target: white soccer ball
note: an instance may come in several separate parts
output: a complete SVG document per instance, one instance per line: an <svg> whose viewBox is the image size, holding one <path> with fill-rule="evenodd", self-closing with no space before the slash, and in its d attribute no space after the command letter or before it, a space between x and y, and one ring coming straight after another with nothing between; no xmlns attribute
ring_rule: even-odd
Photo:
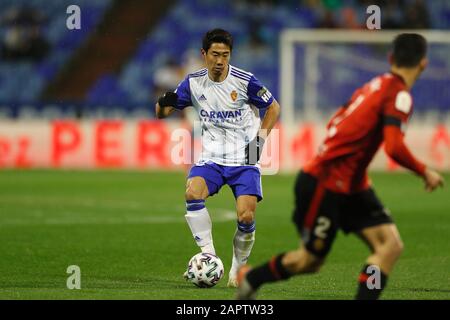
<svg viewBox="0 0 450 320"><path fill-rule="evenodd" d="M186 275L187 280L191 282L198 287L203 288L209 288L215 286L224 275L224 267L222 262L219 257L212 254L206 253L198 253L191 258L189 262Z"/></svg>

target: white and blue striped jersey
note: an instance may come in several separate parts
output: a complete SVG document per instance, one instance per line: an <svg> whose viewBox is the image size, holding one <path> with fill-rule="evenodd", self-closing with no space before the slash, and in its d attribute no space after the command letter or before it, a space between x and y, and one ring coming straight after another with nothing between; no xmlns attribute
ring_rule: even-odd
<svg viewBox="0 0 450 320"><path fill-rule="evenodd" d="M229 65L228 74L223 82L215 82L210 79L206 68L188 75L179 85L175 91L178 96L178 104L176 108L180 110L192 105L198 112L201 121L202 131L202 152L198 164L210 161L221 165L238 166L245 165L245 147L248 142L255 138L261 123L259 115L259 109L268 107L273 101L272 95L253 74Z"/></svg>

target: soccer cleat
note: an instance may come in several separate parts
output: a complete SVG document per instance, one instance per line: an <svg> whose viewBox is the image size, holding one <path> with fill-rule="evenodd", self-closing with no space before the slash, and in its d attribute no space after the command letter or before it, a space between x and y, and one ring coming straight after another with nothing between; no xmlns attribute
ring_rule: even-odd
<svg viewBox="0 0 450 320"><path fill-rule="evenodd" d="M238 287L238 283L237 278L235 275L233 277L230 273L228 280L227 287L233 288L237 288Z"/></svg>
<svg viewBox="0 0 450 320"><path fill-rule="evenodd" d="M227 287L233 288L237 288L238 287L237 278L237 273L238 267L237 269L233 263L232 266L230 269L229 275L228 276L228 280Z"/></svg>
<svg viewBox="0 0 450 320"><path fill-rule="evenodd" d="M249 266L245 265L238 270L237 281L238 286L237 289L236 296L236 300L255 300L256 298L256 292L251 286L246 277L247 273L252 269Z"/></svg>

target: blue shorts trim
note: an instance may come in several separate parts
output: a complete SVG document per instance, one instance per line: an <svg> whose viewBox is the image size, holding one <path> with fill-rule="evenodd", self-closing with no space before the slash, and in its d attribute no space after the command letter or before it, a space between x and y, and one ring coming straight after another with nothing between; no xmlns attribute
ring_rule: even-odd
<svg viewBox="0 0 450 320"><path fill-rule="evenodd" d="M190 170L188 177L188 179L194 177L199 176L203 178L206 182L210 196L212 196L219 192L222 186L226 184L229 185L236 199L242 195L253 195L257 197L259 203L263 198L261 179L261 174L259 168L252 166L225 166L210 162L200 165L194 165Z"/></svg>

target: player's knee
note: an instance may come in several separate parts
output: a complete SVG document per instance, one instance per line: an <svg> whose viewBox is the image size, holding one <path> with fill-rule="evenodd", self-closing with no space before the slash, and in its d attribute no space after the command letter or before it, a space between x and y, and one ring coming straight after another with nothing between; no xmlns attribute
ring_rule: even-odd
<svg viewBox="0 0 450 320"><path fill-rule="evenodd" d="M249 208L241 210L238 211L238 218L239 222L247 224L251 224L254 220L255 216L255 211Z"/></svg>
<svg viewBox="0 0 450 320"><path fill-rule="evenodd" d="M404 245L402 241L399 239L392 239L386 244L387 248L387 253L388 251L389 255L395 258L399 257L402 253L404 249Z"/></svg>
<svg viewBox="0 0 450 320"><path fill-rule="evenodd" d="M400 239L392 237L385 240L382 244L378 245L375 249L375 254L379 254L378 255L388 259L395 259L399 257L402 253L404 249L404 245L402 241Z"/></svg>
<svg viewBox="0 0 450 320"><path fill-rule="evenodd" d="M200 191L190 188L188 188L185 193L185 199L188 200L196 200L203 199L202 197L202 193Z"/></svg>

